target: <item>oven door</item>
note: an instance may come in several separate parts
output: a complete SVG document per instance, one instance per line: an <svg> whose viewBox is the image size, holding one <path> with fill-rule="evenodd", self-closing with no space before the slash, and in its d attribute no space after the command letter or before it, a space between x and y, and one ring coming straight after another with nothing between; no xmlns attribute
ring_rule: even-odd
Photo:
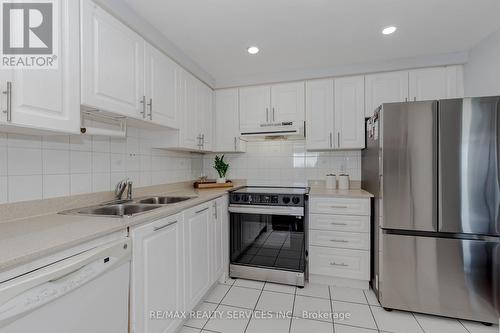
<svg viewBox="0 0 500 333"><path fill-rule="evenodd" d="M243 206L233 205L229 207L230 217L230 256L231 264L285 270L304 273L305 263L304 209L300 207Z"/></svg>

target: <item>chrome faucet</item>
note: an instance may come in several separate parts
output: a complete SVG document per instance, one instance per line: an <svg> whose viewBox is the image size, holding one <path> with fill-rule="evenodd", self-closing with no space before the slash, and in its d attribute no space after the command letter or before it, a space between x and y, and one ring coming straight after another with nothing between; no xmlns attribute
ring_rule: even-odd
<svg viewBox="0 0 500 333"><path fill-rule="evenodd" d="M115 199L117 200L121 200L123 194L129 182L129 178L122 180L116 185L115 192ZM131 188L129 191L131 195Z"/></svg>
<svg viewBox="0 0 500 333"><path fill-rule="evenodd" d="M127 200L132 200L132 188L133 182L129 180L127 183Z"/></svg>

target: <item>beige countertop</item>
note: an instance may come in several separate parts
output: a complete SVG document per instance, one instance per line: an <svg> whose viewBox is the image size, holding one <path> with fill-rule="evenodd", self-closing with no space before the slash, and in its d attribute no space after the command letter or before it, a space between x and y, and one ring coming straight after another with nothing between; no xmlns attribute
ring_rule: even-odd
<svg viewBox="0 0 500 333"><path fill-rule="evenodd" d="M186 189L170 191L159 193L151 193L151 195L170 195L195 196L195 198L179 203L166 206L137 216L121 218L52 214L23 218L8 222L0 223L0 272L45 256L50 255L77 245L124 229L128 227L151 221L178 213L189 208L222 196L234 188L197 190L193 189Z"/></svg>
<svg viewBox="0 0 500 333"><path fill-rule="evenodd" d="M374 196L370 193L360 188L355 188L347 190L332 189L328 189L323 186L311 186L309 196L312 197L330 197L353 198L370 198Z"/></svg>

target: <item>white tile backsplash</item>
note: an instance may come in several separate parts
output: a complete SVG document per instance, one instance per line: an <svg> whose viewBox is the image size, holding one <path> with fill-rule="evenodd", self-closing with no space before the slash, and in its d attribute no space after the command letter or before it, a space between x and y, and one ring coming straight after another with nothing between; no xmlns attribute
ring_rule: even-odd
<svg viewBox="0 0 500 333"><path fill-rule="evenodd" d="M152 149L152 137L150 131L128 127L127 138L116 138L84 136L51 136L45 137L5 133L0 133L0 203L14 202L113 190L116 182L127 177L133 181L135 186L145 186L192 180L200 175L203 165L203 155L178 152L170 152Z"/></svg>
<svg viewBox="0 0 500 333"><path fill-rule="evenodd" d="M361 151L312 152L306 151L304 140L273 141L247 142L247 153L243 154L230 153L225 154L226 160L230 165L228 177L236 179L247 179L249 184L264 185L304 185L310 180L324 180L327 173L348 173L352 180L361 180ZM204 156L203 165L203 172L210 178L216 178L217 174L213 167L214 153Z"/></svg>

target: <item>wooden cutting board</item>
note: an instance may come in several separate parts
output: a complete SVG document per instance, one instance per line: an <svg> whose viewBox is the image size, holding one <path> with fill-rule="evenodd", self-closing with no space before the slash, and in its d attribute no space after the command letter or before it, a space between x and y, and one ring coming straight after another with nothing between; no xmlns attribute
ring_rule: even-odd
<svg viewBox="0 0 500 333"><path fill-rule="evenodd" d="M195 182L194 184L194 188L201 189L205 189L224 188L229 188L234 186L232 182L230 181L225 182L227 183L217 183L214 181L208 181L206 182Z"/></svg>

